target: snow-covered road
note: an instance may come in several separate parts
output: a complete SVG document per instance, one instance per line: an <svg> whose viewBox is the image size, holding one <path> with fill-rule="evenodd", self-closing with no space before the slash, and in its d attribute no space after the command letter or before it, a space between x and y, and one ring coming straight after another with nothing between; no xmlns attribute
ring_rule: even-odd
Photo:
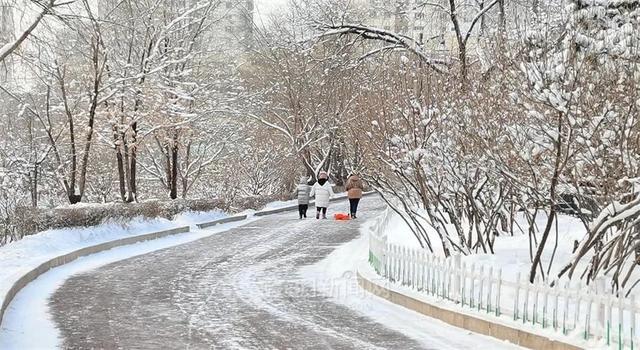
<svg viewBox="0 0 640 350"><path fill-rule="evenodd" d="M72 276L50 298L50 307L53 318L61 333L63 348L203 349L208 348L243 349L409 349L514 348L510 345L467 332L405 310L364 293L355 287L352 272L335 277L335 264L348 265L350 249L345 250L359 235L358 226L363 221L341 222L310 219L299 222L295 212L267 217L237 228L189 243L120 261ZM382 208L382 203L374 198L365 199L361 218L374 217ZM326 256L335 261L327 263ZM341 266L346 271L353 267Z"/></svg>

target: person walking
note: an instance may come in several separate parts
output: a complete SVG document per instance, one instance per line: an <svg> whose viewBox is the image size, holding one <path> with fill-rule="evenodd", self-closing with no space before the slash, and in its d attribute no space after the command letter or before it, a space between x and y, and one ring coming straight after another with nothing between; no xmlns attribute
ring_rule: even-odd
<svg viewBox="0 0 640 350"><path fill-rule="evenodd" d="M307 177L301 177L299 183L293 193L293 197L298 199L298 203L299 215L300 219L307 218L307 212L309 205L310 196L311 188L308 184Z"/></svg>
<svg viewBox="0 0 640 350"><path fill-rule="evenodd" d="M315 203L317 211L316 215L316 219L320 219L321 214L323 219L327 219L326 215L330 200L334 195L331 185L328 181L328 175L325 171L321 171L318 176L318 181L314 185L311 190L311 196L315 198Z"/></svg>
<svg viewBox="0 0 640 350"><path fill-rule="evenodd" d="M360 200L362 198L364 186L362 180L355 174L351 174L348 179L346 185L347 194L349 199L350 205L350 215L352 219L356 219L357 211Z"/></svg>

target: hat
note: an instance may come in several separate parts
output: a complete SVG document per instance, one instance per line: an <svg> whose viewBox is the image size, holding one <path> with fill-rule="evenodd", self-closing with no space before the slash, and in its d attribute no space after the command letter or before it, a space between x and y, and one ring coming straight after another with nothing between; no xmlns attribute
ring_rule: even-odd
<svg viewBox="0 0 640 350"><path fill-rule="evenodd" d="M321 171L319 174L318 179L328 179L328 175L326 171Z"/></svg>

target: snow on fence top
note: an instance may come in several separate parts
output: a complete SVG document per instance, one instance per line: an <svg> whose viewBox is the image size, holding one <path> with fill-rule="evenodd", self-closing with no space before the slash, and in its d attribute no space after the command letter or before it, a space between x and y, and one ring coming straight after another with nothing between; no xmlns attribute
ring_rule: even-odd
<svg viewBox="0 0 640 350"><path fill-rule="evenodd" d="M452 302L463 308L472 309L489 317L499 319L522 327L538 329L550 334L584 340L590 343L601 343L620 349L637 347L638 341L635 331L638 325L638 316L639 309L634 296L622 298L604 291L604 283L588 286L581 282L562 281L553 287L538 279L535 283L530 283L527 277L519 274L516 280L508 280L503 277L501 269L479 265L462 263L460 255L445 258L418 248L411 248L389 243L386 238L390 231L389 223L395 214L389 208L377 221L369 233L369 263L377 273L388 280L425 294ZM622 290L618 295L625 295Z"/></svg>

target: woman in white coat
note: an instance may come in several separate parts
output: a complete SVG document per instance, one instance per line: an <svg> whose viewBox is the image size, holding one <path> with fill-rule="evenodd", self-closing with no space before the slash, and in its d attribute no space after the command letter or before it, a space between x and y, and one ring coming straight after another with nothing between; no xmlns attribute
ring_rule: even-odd
<svg viewBox="0 0 640 350"><path fill-rule="evenodd" d="M326 215L330 200L334 195L331 185L328 181L328 175L325 171L319 172L318 180L312 188L311 192L311 196L315 197L315 205L317 210L316 219L319 219L321 214L323 219L327 219Z"/></svg>

